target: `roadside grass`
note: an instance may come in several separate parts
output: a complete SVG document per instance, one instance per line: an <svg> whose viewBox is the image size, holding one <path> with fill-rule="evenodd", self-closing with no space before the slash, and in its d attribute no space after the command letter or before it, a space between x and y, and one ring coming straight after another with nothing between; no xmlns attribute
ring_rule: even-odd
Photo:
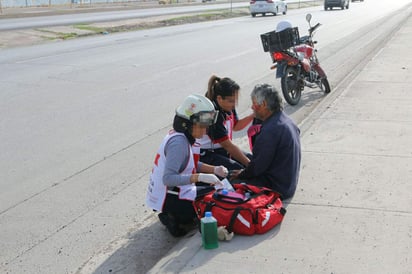
<svg viewBox="0 0 412 274"><path fill-rule="evenodd" d="M80 30L84 30L93 32L97 33L101 33L107 30L104 29L106 28L104 28L93 26L86 24L77 24L73 26L75 28Z"/></svg>
<svg viewBox="0 0 412 274"><path fill-rule="evenodd" d="M58 32L52 31L45 29L36 29L36 31L47 34L48 35L42 35L41 37L46 40L65 40L72 39L78 37L78 34L74 32Z"/></svg>
<svg viewBox="0 0 412 274"><path fill-rule="evenodd" d="M198 22L209 21L225 19L250 15L249 9L243 8L238 8L240 9L235 9L231 11L214 11L207 13L200 14L191 16L183 16L159 21L159 23L164 25L166 26L171 25L175 25Z"/></svg>

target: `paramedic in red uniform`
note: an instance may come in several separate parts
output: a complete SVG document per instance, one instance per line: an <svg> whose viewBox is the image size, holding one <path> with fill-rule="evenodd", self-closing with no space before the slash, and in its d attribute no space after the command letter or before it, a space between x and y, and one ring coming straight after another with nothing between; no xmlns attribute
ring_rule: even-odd
<svg viewBox="0 0 412 274"><path fill-rule="evenodd" d="M201 156L200 160L205 163L216 165L222 165L226 167L230 170L236 170L241 169L248 165L251 155L244 152L235 144L232 141L232 137L233 131L237 131L241 130L251 123L253 119L253 114L247 116L242 119L239 119L235 108L239 94L240 87L236 82L229 78L220 78L214 75L209 80L208 85L208 89L206 96L214 103L216 111L219 111L216 124L210 127L207 135L198 140L201 145Z"/></svg>
<svg viewBox="0 0 412 274"><path fill-rule="evenodd" d="M260 131L256 136L252 150L253 156L248 166L239 172L235 172L231 181L233 183L245 182L249 184L268 187L280 193L284 200L293 196L297 186L299 175L301 159L300 130L292 120L283 111L283 103L278 91L274 87L267 84L263 84L255 86L251 94L252 104L252 108L255 114L256 118L262 121Z"/></svg>
<svg viewBox="0 0 412 274"><path fill-rule="evenodd" d="M208 127L215 123L217 114L211 101L202 95L190 95L184 101L176 110L173 125L173 129L166 135L157 152L148 187L146 199L146 204L155 211L160 212L158 216L160 220L166 227L171 234L176 237L185 235L188 231L184 229L195 223L196 215L192 203L194 199L215 189L214 185L222 183L216 175L222 177L226 177L229 171L223 166L213 166L199 162L200 145L195 142L195 138L199 138L205 134Z"/></svg>

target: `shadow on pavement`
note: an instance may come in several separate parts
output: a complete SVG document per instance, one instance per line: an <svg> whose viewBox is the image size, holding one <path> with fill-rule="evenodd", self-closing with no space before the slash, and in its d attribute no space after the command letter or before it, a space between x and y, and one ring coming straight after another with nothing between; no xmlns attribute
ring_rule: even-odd
<svg viewBox="0 0 412 274"><path fill-rule="evenodd" d="M94 257L82 267L78 273L145 273L149 270L164 256L183 238L175 238L169 234L165 227L161 223L156 220L156 222L137 231L130 232L122 242L123 243L114 242L110 245L102 252L96 251L96 254L103 257ZM109 254L113 252L113 249L118 249L111 255L104 260L105 254ZM103 263L99 261L103 259ZM185 237L192 237L189 235Z"/></svg>

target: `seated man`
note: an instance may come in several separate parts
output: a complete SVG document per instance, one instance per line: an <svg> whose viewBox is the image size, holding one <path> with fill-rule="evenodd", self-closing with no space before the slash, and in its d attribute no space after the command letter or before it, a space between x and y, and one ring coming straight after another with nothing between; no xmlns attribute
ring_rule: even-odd
<svg viewBox="0 0 412 274"><path fill-rule="evenodd" d="M251 94L252 104L252 108L257 119L262 121L261 127L259 132L255 138L252 152L253 156L248 166L244 169L233 173L232 178L232 183L237 183L244 182L248 184L268 187L280 193L284 200L293 196L295 192L299 176L301 158L300 135L300 130L290 118L283 111L282 99L275 88L267 84L263 84L255 86Z"/></svg>

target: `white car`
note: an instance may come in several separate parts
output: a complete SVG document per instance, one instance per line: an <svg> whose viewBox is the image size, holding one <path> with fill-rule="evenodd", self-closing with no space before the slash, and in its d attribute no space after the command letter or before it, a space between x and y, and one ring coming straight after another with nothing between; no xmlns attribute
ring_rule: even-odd
<svg viewBox="0 0 412 274"><path fill-rule="evenodd" d="M287 5L285 1L286 0L275 1L277 0L251 0L250 3L250 12L252 17L254 17L258 14L262 14L264 16L268 13L275 15L279 13L281 13L285 15L287 12Z"/></svg>

